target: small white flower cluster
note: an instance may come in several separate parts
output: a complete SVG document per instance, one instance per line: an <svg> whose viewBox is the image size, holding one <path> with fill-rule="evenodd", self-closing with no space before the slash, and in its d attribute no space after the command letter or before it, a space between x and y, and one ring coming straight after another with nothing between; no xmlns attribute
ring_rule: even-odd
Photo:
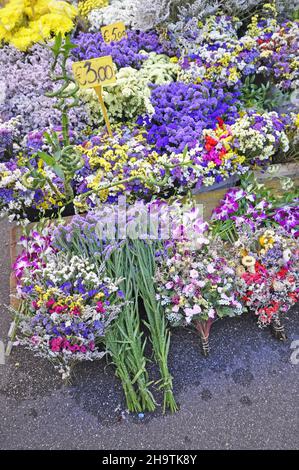
<svg viewBox="0 0 299 470"><path fill-rule="evenodd" d="M98 31L101 26L116 22L121 21L135 29L139 29L144 31L152 28L168 19L172 8L177 4L182 2L179 0L152 0L150 3L146 0L112 0L109 6L99 9L93 9L88 16L88 20L91 26L91 31Z"/></svg>
<svg viewBox="0 0 299 470"><path fill-rule="evenodd" d="M119 122L122 120L134 120L140 115L145 113L152 114L154 110L150 100L151 94L150 84L154 84L158 85L170 83L176 79L179 68L178 64L172 63L166 55L161 54L157 54L153 52L149 53L143 52L148 58L139 70L131 67L122 67L116 74L116 83L108 88L104 90L103 96L109 115L110 122ZM89 117L90 123L95 125L104 120L97 96L93 89L80 89L79 96L84 104Z"/></svg>
<svg viewBox="0 0 299 470"><path fill-rule="evenodd" d="M285 153L289 148L289 140L286 134L283 130L278 130L274 128L273 120L279 120L279 115L275 112L267 112L259 116L262 118L262 125L260 126L254 127L256 115L252 115L246 114L238 119L231 127L232 136L238 141L238 149L240 153L244 155L249 159L270 160L273 155L280 149Z"/></svg>

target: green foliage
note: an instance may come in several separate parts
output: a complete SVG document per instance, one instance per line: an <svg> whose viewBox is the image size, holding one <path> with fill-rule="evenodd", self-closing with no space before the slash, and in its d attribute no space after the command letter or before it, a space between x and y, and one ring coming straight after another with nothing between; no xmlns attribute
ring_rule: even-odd
<svg viewBox="0 0 299 470"><path fill-rule="evenodd" d="M253 108L258 111L262 112L267 111L271 111L275 109L281 105L285 101L287 97L286 93L284 93L276 88L273 87L269 81L265 84L258 85L255 83L256 79L255 75L247 76L244 84L241 91L241 100L246 108Z"/></svg>
<svg viewBox="0 0 299 470"><path fill-rule="evenodd" d="M66 199L69 203L73 198L74 196L71 182L76 171L80 169L84 164L81 154L77 151L75 146L71 145L61 147L57 133L54 132L51 134L45 132L44 137L51 150L51 152L38 151L36 155L48 166L54 171L59 178L61 178L64 184L64 194L61 194L58 188L47 175L35 168L28 161L29 171L23 176L23 184L29 189L43 188L47 182L51 188L60 200Z"/></svg>
<svg viewBox="0 0 299 470"><path fill-rule="evenodd" d="M71 42L69 34L62 38L62 34L58 34L55 39L54 45L50 48L53 54L53 63L51 67L51 79L54 84L58 85L58 89L52 92L48 92L46 96L57 99L53 106L61 111L62 120L63 142L65 146L69 145L69 126L68 113L69 109L78 106L79 102L77 95L79 87L72 76L70 74L68 68L68 60L72 49L77 46Z"/></svg>

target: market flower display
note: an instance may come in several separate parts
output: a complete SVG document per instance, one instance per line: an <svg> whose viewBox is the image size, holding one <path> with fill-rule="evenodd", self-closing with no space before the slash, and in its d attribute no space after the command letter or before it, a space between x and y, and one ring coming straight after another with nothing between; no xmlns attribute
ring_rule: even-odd
<svg viewBox="0 0 299 470"><path fill-rule="evenodd" d="M15 297L9 310L15 315L9 334L9 347L19 344L54 363L64 379L71 377L72 367L79 361L93 361L107 354L122 385L128 411L136 413L152 412L157 408L174 412L178 409L168 362L172 327L191 327L199 334L204 355L209 354L209 331L214 321L250 313L256 316L258 325L267 326L277 339L286 339L283 322L299 298L299 220L298 159L299 123L297 90L299 83L298 43L299 31L298 12L284 2L194 0L188 4L179 0L128 0L47 1L7 0L0 10L0 214L19 225L15 233L20 234L18 248L12 246L13 262L12 293ZM103 82L105 69L98 68L96 83L99 89L81 87L73 71L73 62L84 61L87 75L91 72L89 59L112 56L115 83ZM119 41L105 42L100 29L118 21L125 22L126 33Z"/></svg>

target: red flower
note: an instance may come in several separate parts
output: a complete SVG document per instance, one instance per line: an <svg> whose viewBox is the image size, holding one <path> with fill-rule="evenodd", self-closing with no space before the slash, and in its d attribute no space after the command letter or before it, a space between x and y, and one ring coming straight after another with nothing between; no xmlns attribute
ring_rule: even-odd
<svg viewBox="0 0 299 470"><path fill-rule="evenodd" d="M81 313L81 311L79 307L77 306L76 306L71 310L71 314L76 315L74 316L79 316Z"/></svg>
<svg viewBox="0 0 299 470"><path fill-rule="evenodd" d="M218 141L214 139L210 136L206 136L205 139L205 149L208 151L212 150L216 145L217 145Z"/></svg>
<svg viewBox="0 0 299 470"><path fill-rule="evenodd" d="M287 273L288 273L288 269L287 269L284 267L279 270L281 271L278 271L277 276L279 279L283 279L285 278Z"/></svg>
<svg viewBox="0 0 299 470"><path fill-rule="evenodd" d="M220 128L223 128L224 124L224 122L222 118L218 117L216 117L216 119Z"/></svg>
<svg viewBox="0 0 299 470"><path fill-rule="evenodd" d="M288 295L293 303L295 303L299 300L299 296L298 293L294 292L289 292Z"/></svg>
<svg viewBox="0 0 299 470"><path fill-rule="evenodd" d="M256 260L255 267L255 271L258 272L266 274L267 273L267 269L263 266L257 261Z"/></svg>

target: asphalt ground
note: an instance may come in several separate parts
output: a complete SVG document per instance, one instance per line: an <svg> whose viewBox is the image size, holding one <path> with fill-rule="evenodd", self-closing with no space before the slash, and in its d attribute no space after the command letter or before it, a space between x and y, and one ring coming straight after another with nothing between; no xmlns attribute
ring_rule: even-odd
<svg viewBox="0 0 299 470"><path fill-rule="evenodd" d="M36 357L29 351L15 347L5 364L0 366L0 449L101 449L190 450L213 449L299 449L298 418L298 400L299 366L291 363L291 342L299 338L299 308L289 313L285 323L288 340L283 344L272 337L268 329L260 330L252 317L246 316L216 322L212 327L210 340L211 354L207 359L201 355L198 337L191 331L173 330L169 365L174 378L174 391L181 410L177 413L163 415L160 408L152 415L145 413L144 418L126 412L121 386L114 374L113 367L104 361L81 364L75 367L72 383L64 387L59 376L48 361ZM9 302L9 225L4 219L0 224L0 296L1 302L0 325L0 339L5 342L11 318L6 306Z"/></svg>

